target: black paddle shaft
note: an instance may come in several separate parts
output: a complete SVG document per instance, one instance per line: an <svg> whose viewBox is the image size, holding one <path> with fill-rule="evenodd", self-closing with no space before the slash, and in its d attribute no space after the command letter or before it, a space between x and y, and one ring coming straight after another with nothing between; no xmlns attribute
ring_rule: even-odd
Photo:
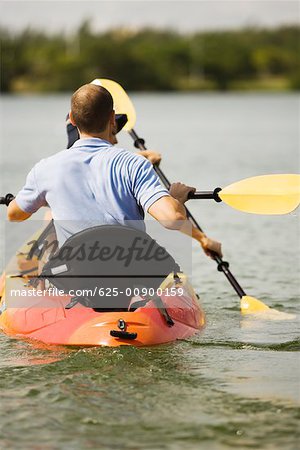
<svg viewBox="0 0 300 450"><path fill-rule="evenodd" d="M242 288L229 269L229 262L224 261L220 256L216 255L212 257L218 265L218 270L224 273L229 282L240 298L246 295L245 291ZM129 133L133 139L135 147L141 150L147 150L144 139L140 138L137 134L133 128ZM171 183L162 171L157 165L154 165L154 169L164 185L169 191ZM204 232L196 220L184 204L187 216L193 225L195 227L202 232Z"/></svg>
<svg viewBox="0 0 300 450"><path fill-rule="evenodd" d="M212 199L216 201L217 202L222 202L222 200L219 196L218 194L222 189L218 187L219 188L214 189L214 191L203 191L189 192L188 197L188 199Z"/></svg>
<svg viewBox="0 0 300 450"><path fill-rule="evenodd" d="M4 197L0 197L0 204L2 204L8 206L13 199L15 198L14 195L9 193L10 194L6 194Z"/></svg>

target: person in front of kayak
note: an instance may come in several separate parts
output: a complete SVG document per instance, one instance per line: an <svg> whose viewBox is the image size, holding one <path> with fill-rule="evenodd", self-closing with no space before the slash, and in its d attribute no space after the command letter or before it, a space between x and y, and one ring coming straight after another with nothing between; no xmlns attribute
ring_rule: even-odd
<svg viewBox="0 0 300 450"><path fill-rule="evenodd" d="M209 238L197 229L186 226L187 220L184 204L188 197L188 193L194 189L179 182L172 185L169 192L163 187L150 162L142 156L113 146L115 137L115 114L113 108L113 100L110 94L104 87L88 84L78 89L72 96L70 117L71 123L79 129L80 139L68 150L64 150L38 162L28 174L25 185L10 204L7 211L8 221L24 221L43 206L50 206L60 247L71 236L80 231L96 225L130 225L144 231L145 229L144 216L147 212L165 227L190 234L199 241L206 254L212 257L212 253L222 256L221 244Z"/></svg>
<svg viewBox="0 0 300 450"><path fill-rule="evenodd" d="M66 118L66 129L68 140L67 144L67 148L72 147L76 141L80 139L79 131L76 126L71 123L69 112ZM116 145L118 142L116 135L118 134L127 122L127 114L115 114L115 120L116 124L113 132L111 144ZM136 153L144 157L150 161L153 165L161 163L161 154L153 150L143 150Z"/></svg>

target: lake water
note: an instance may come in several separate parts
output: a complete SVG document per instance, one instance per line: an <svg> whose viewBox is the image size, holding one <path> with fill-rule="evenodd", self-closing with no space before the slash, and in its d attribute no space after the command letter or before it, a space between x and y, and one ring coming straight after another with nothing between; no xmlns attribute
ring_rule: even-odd
<svg viewBox="0 0 300 450"><path fill-rule="evenodd" d="M193 201L189 206L206 233L223 242L224 258L230 261L232 271L248 294L259 298L272 307L295 316L289 320L268 320L240 316L239 300L225 278L195 244L193 248L193 283L202 300L207 316L206 330L186 341L154 348L44 349L0 335L1 401L0 448L80 449L86 448L121 449L198 449L213 450L254 448L296 450L299 443L298 427L300 390L299 325L299 210L286 216L256 216L235 211L225 205L206 201ZM136 129L150 147L163 153L162 169L172 181L181 181L203 190L224 186L246 177L270 173L299 173L299 98L295 95L252 95L141 94L132 96L138 113ZM36 161L64 148L66 142L64 120L69 107L69 96L8 97L1 97L1 193L16 192L21 187L27 173ZM16 239L5 232L3 207L1 214L0 268L5 265L4 254L16 250ZM129 136L120 136L120 145L133 148Z"/></svg>

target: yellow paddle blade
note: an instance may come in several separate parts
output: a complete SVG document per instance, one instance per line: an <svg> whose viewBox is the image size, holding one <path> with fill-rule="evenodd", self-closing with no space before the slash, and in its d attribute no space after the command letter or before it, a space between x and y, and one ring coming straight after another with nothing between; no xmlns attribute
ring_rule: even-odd
<svg viewBox="0 0 300 450"><path fill-rule="evenodd" d="M300 175L296 174L276 174L274 175L267 175L248 178L232 184L221 190L218 194L221 199L227 204L234 208L245 212L257 214L285 214L289 213L298 207L300 202Z"/></svg>
<svg viewBox="0 0 300 450"><path fill-rule="evenodd" d="M114 103L114 107L116 114L126 114L128 120L124 127L124 130L129 131L133 129L135 125L136 121L136 115L134 107L130 99L127 94L121 86L121 85L116 82L112 80L106 79L100 78L102 79L96 79L91 82L91 84L95 84L101 86L105 88L109 91L113 98Z"/></svg>
<svg viewBox="0 0 300 450"><path fill-rule="evenodd" d="M270 310L270 308L261 301L253 297L246 295L241 298L240 306L241 308L241 313L244 314L253 314L263 312Z"/></svg>
<svg viewBox="0 0 300 450"><path fill-rule="evenodd" d="M297 318L296 314L285 313L269 307L259 300L248 295L242 297L240 304L241 310L242 315L252 315L256 317L256 318L260 318L264 320L293 320Z"/></svg>

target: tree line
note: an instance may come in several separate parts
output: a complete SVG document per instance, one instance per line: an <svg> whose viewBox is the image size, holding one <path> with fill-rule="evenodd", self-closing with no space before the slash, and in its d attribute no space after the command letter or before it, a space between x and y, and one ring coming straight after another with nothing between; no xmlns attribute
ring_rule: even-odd
<svg viewBox="0 0 300 450"><path fill-rule="evenodd" d="M191 34L183 34L170 30L145 29L137 31L125 29L112 30L105 32L92 32L89 22L85 22L71 35L57 33L52 35L39 31L28 29L16 34L0 28L1 54L1 92L52 92L71 91L97 77L112 78L122 83L126 89L139 91L170 90L219 90L242 89L276 89L283 90L300 88L300 26L286 26L274 29L260 29L252 28L233 31L199 32Z"/></svg>

